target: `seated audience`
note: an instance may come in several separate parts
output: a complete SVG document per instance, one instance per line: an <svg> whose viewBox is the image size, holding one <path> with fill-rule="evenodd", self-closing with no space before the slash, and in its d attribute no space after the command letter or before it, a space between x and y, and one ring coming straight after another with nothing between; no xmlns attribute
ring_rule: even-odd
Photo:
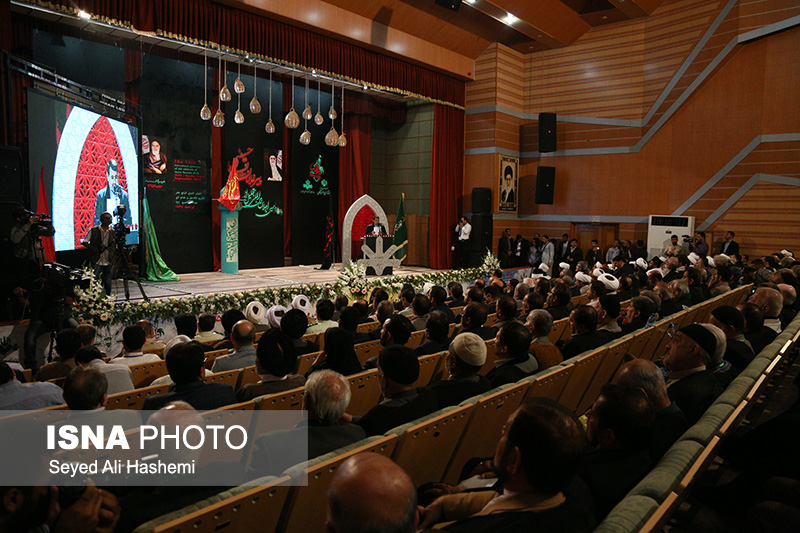
<svg viewBox="0 0 800 533"><path fill-rule="evenodd" d="M246 384L236 391L236 397L239 402L247 401L260 396L276 393L300 387L305 384L305 378L294 373L297 365L297 359L290 339L278 329L270 329L265 332L260 339L256 351L256 371L260 379L257 383Z"/></svg>
<svg viewBox="0 0 800 533"><path fill-rule="evenodd" d="M445 367L450 375L447 379L431 384L429 389L435 393L439 408L455 405L468 398L487 392L492 386L487 378L478 374L486 360L487 349L484 341L474 334L465 333L455 337L449 347L445 360Z"/></svg>
<svg viewBox="0 0 800 533"><path fill-rule="evenodd" d="M395 312L393 304L387 300L383 300L378 306L375 317L378 323L377 327L368 333L370 340L377 340L381 338L383 325Z"/></svg>
<svg viewBox="0 0 800 533"><path fill-rule="evenodd" d="M0 410L32 410L64 404L62 389L53 383L45 382L33 383L24 385L18 381L14 372L7 363L0 361Z"/></svg>
<svg viewBox="0 0 800 533"><path fill-rule="evenodd" d="M346 460L335 473L328 490L326 532L333 533L372 532L413 533L417 530L418 519L416 491L411 479L399 466L389 459L377 453L361 453Z"/></svg>
<svg viewBox="0 0 800 533"><path fill-rule="evenodd" d="M333 320L335 309L333 302L330 299L322 298L316 302L316 307L317 323L314 324L308 327L306 331L307 334L322 333L330 328L339 326L337 322Z"/></svg>
<svg viewBox="0 0 800 533"><path fill-rule="evenodd" d="M697 421L722 391L722 387L707 366L711 360L711 356L716 350L716 341L714 334L699 324L691 324L680 329L669 342L666 355L661 359L668 373L667 378L668 396L685 414L690 425Z"/></svg>
<svg viewBox="0 0 800 533"><path fill-rule="evenodd" d="M522 305L523 313L522 318L527 317L531 311L538 309L543 309L545 298L538 292L531 291L523 298L523 307Z"/></svg>
<svg viewBox="0 0 800 533"><path fill-rule="evenodd" d="M102 352L94 346L84 346L77 351L75 358L78 367L91 368L98 370L105 375L107 383L107 394L115 394L129 391L134 389L134 385L132 381L132 373L128 365L109 363L104 362Z"/></svg>
<svg viewBox="0 0 800 533"><path fill-rule="evenodd" d="M570 313L571 293L564 283L554 283L547 299L547 306L545 310L552 315L554 321L568 317Z"/></svg>
<svg viewBox="0 0 800 533"><path fill-rule="evenodd" d="M725 335L727 341L724 359L732 364L738 373L745 369L755 357L752 347L749 342L744 338L744 317L735 307L728 305L723 305L712 310L711 314L710 323L722 330Z"/></svg>
<svg viewBox="0 0 800 533"><path fill-rule="evenodd" d="M631 302L626 311L626 316L621 327L622 334L624 335L645 327L651 315L657 312L656 307L651 299L643 296L638 296L631 299Z"/></svg>
<svg viewBox="0 0 800 533"><path fill-rule="evenodd" d="M492 327L484 326L487 318L487 311L484 305L476 302L469 302L462 312L460 334L467 332L474 333L484 340L489 340L494 338L496 334L496 330Z"/></svg>
<svg viewBox="0 0 800 533"><path fill-rule="evenodd" d="M197 321L197 324L199 331L193 339L204 343L213 343L223 339L223 335L213 331L216 324L216 315L205 313L200 315Z"/></svg>
<svg viewBox="0 0 800 533"><path fill-rule="evenodd" d="M598 325L597 332L604 336L606 343L615 340L623 335L622 330L617 321L621 311L621 307L618 299L616 295L604 295L597 300L595 306L598 316Z"/></svg>
<svg viewBox="0 0 800 533"><path fill-rule="evenodd" d="M612 380L614 384L642 391L654 407L655 411L655 425L649 448L650 457L655 464L672 445L689 427L688 423L684 414L677 405L670 400L663 373L655 363L646 359L635 359L629 362L623 363Z"/></svg>
<svg viewBox="0 0 800 533"><path fill-rule="evenodd" d="M448 286L448 290L451 296L451 298L448 303L448 306L452 308L455 307L461 307L465 305L463 290L463 286L458 282L451 282Z"/></svg>
<svg viewBox="0 0 800 533"><path fill-rule="evenodd" d="M513 383L534 373L539 370L539 363L537 359L528 353L531 342L532 334L526 326L516 321L507 323L499 329L495 339L495 353L497 358L492 369L488 372L487 376L493 388L509 383Z"/></svg>
<svg viewBox="0 0 800 533"><path fill-rule="evenodd" d="M442 286L437 285L432 287L429 294L431 305L431 311L440 311L444 313L448 320L448 323L455 323L455 315L447 303L447 292Z"/></svg>
<svg viewBox="0 0 800 533"><path fill-rule="evenodd" d="M363 370L362 366L355 352L350 334L342 328L329 328L324 335L324 348L314 362L306 375L308 377L317 371L325 369L334 371L346 376L358 373Z"/></svg>
<svg viewBox="0 0 800 533"><path fill-rule="evenodd" d="M308 325L308 317L304 312L298 309L290 309L284 315L280 323L280 328L291 340L294 348L295 356L299 356L319 351L315 343L302 339L306 332Z"/></svg>
<svg viewBox="0 0 800 533"><path fill-rule="evenodd" d="M564 492L575 476L586 448L586 436L579 423L568 409L548 399L536 398L526 401L508 419L498 442L493 462L496 473L504 488L502 494L492 491L465 492L444 495L420 511L420 529L435 527L455 532L492 531L502 532L557 531L588 531L595 524L589 512L566 497Z"/></svg>
<svg viewBox="0 0 800 533"><path fill-rule="evenodd" d="M142 319L135 323L145 331L146 340L141 350L145 353L160 353L165 348L165 343L156 339L156 333L155 329L150 321L146 319Z"/></svg>
<svg viewBox="0 0 800 533"><path fill-rule="evenodd" d="M255 334L255 329L252 323L246 320L241 320L232 327L231 340L234 350L230 354L218 356L213 362L211 370L215 373L244 368L255 364L256 360L256 351L254 346Z"/></svg>
<svg viewBox="0 0 800 533"><path fill-rule="evenodd" d="M396 345L406 345L412 333L412 322L406 317L399 315L393 315L383 323L381 330L380 344L385 347ZM378 356L374 356L367 360L364 365L364 369L376 368L377 364Z"/></svg>
<svg viewBox="0 0 800 533"><path fill-rule="evenodd" d="M412 302L413 318L409 317L411 321L414 331L424 330L428 315L431 309L431 303L428 297L422 294L416 294Z"/></svg>
<svg viewBox="0 0 800 533"><path fill-rule="evenodd" d="M516 301L510 295L503 295L498 300L496 308L496 312L497 320L493 326L498 331L503 325L516 320L517 312L517 308Z"/></svg>
<svg viewBox="0 0 800 533"><path fill-rule="evenodd" d="M564 358L567 359L584 353L599 347L607 342L607 337L602 333L597 331L598 315L594 307L587 305L582 305L575 308L570 314L571 337L565 342L561 349Z"/></svg>
<svg viewBox="0 0 800 533"><path fill-rule="evenodd" d="M357 330L359 323L360 314L355 308L348 306L340 311L339 327L347 331L352 339L354 344L369 342L370 339L368 334L360 332Z"/></svg>
<svg viewBox="0 0 800 533"><path fill-rule="evenodd" d="M81 337L78 331L74 328L65 328L58 332L56 339L55 351L60 356L56 360L41 367L35 375L35 381L47 381L52 379L65 377L76 365L74 358L75 354L82 345Z"/></svg>
<svg viewBox="0 0 800 533"><path fill-rule="evenodd" d="M166 365L170 376L174 384L167 393L146 398L143 405L143 410L158 410L171 402L184 401L197 410L205 410L214 409L236 403L233 389L230 385L219 383L205 383L203 379L205 375L204 361L205 357L201 343L194 341L174 346L166 355Z"/></svg>
<svg viewBox="0 0 800 533"><path fill-rule="evenodd" d="M112 411L106 411L107 389L108 383L104 374L95 368L87 367L76 367L67 376L64 383L63 397L69 409L74 412L69 415L69 422L75 423L82 419L84 424L99 425L121 425L125 430L136 429L141 425L141 417L138 410L120 409ZM75 411L89 411L82 414Z"/></svg>
<svg viewBox="0 0 800 533"><path fill-rule="evenodd" d="M531 334L532 340L528 349L530 354L538 361L538 370L543 370L559 364L563 361L563 357L559 348L552 343L549 338L550 333L553 327L553 318L546 310L540 309L532 311L528 316L525 324Z"/></svg>
<svg viewBox="0 0 800 533"><path fill-rule="evenodd" d="M587 414L587 434L591 448L578 474L591 493L595 518L600 522L651 469L652 463L648 452L655 421L653 406L640 390L607 383Z"/></svg>
<svg viewBox="0 0 800 533"><path fill-rule="evenodd" d="M339 422L351 400L351 391L349 382L340 374L331 370L323 369L311 375L305 385L302 408L308 412L308 419L291 429L272 432L256 437L248 473L250 479L270 475L279 475L287 468L364 439L366 435L361 427L352 423L340 424ZM298 448L297 443L304 431L307 435L307 448Z"/></svg>
<svg viewBox="0 0 800 533"><path fill-rule="evenodd" d="M484 289L484 304L486 305L487 313L490 314L494 314L496 311L496 306L498 300L502 294L502 289L494 284L492 284Z"/></svg>
<svg viewBox="0 0 800 533"><path fill-rule="evenodd" d="M700 324L714 335L716 342L716 348L714 353L710 354L710 361L707 367L719 382L723 390L730 384L740 371L732 366L730 362L723 358L727 348L727 341L724 332L715 325L707 323Z"/></svg>
<svg viewBox="0 0 800 533"><path fill-rule="evenodd" d="M80 336L81 340L81 346L83 347L90 346L94 345L97 330L93 325L89 324L80 324L75 328L78 332Z"/></svg>
<svg viewBox="0 0 800 533"><path fill-rule="evenodd" d="M230 338L232 333L233 326L241 320L246 320L246 316L241 310L235 309L231 309L222 314L221 319L221 324L224 330L223 334L224 338L212 346L214 350L227 349L231 349L234 347Z"/></svg>
<svg viewBox="0 0 800 533"><path fill-rule="evenodd" d="M438 405L435 394L425 387L416 388L420 368L418 358L411 348L400 345L391 345L381 351L377 364L379 381L383 395L383 400L361 417L353 417L348 414L344 414L344 420L353 422L361 426L369 436L382 434L391 429L431 413L437 409Z"/></svg>
<svg viewBox="0 0 800 533"><path fill-rule="evenodd" d="M653 291L659 296L661 302L659 314L663 318L677 313L682 310L682 306L675 301L673 292L669 285L662 283L657 283Z"/></svg>
<svg viewBox="0 0 800 533"><path fill-rule="evenodd" d="M131 366L140 364L160 361L161 359L158 355L151 353L146 354L141 351L146 339L145 331L138 325L131 325L123 328L123 354L111 360L112 363Z"/></svg>
<svg viewBox="0 0 800 533"><path fill-rule="evenodd" d="M669 287L673 292L673 298L676 305L680 307L681 310L687 309L692 306L691 297L688 284L685 279L677 279L669 282Z"/></svg>
<svg viewBox="0 0 800 533"><path fill-rule="evenodd" d="M688 284L691 301L691 305L696 305L710 299L711 295L710 291L702 280L702 275L699 269L695 268L688 268L685 274L685 278Z"/></svg>
<svg viewBox="0 0 800 533"><path fill-rule="evenodd" d="M432 311L426 325L426 341L415 348L415 353L419 356L429 355L447 350L450 344L451 339L449 335L450 324L445 314L439 311Z"/></svg>
<svg viewBox="0 0 800 533"><path fill-rule="evenodd" d="M756 305L762 310L764 318L763 325L779 334L782 330L780 317L783 307L783 298L779 290L768 287L758 287L753 294L749 297L748 302Z"/></svg>
<svg viewBox="0 0 800 533"><path fill-rule="evenodd" d="M795 306L797 299L797 291L794 285L782 283L777 285L778 289L781 293L783 300L782 310L779 316L780 323L782 330L797 316L798 312Z"/></svg>
<svg viewBox="0 0 800 533"><path fill-rule="evenodd" d="M747 303L741 303L736 307L742 314L745 320L744 332L745 338L751 345L755 354L758 354L779 335L772 329L764 325L764 315L761 307L753 303Z"/></svg>

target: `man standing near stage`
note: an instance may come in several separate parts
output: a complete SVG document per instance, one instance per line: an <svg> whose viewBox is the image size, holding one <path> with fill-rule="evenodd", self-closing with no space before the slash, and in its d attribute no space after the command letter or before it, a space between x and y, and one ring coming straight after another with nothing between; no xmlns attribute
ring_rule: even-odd
<svg viewBox="0 0 800 533"><path fill-rule="evenodd" d="M132 224L132 212L130 207L128 195L119 182L118 167L118 162L114 159L109 159L107 163L107 186L97 192L94 220L94 224L97 225L101 223L101 215L106 212L111 213L115 212L116 208L121 205L126 206L126 212L124 218L124 224L129 228Z"/></svg>
<svg viewBox="0 0 800 533"><path fill-rule="evenodd" d="M111 227L112 217L110 213L105 212L100 215L100 224L91 228L82 242L83 246L87 247L91 252L90 260L94 266L95 277L101 277L106 295L110 296L112 292L113 262L116 249L116 244L115 240L116 236L114 229Z"/></svg>
<svg viewBox="0 0 800 533"><path fill-rule="evenodd" d="M456 244L456 268L466 268L468 261L468 253L472 228L472 227L467 218L462 216L455 230L458 236Z"/></svg>

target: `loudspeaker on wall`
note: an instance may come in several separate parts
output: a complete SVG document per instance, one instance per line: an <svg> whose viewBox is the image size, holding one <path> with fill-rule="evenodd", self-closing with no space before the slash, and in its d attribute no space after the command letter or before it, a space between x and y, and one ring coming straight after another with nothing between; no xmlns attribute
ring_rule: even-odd
<svg viewBox="0 0 800 533"><path fill-rule="evenodd" d="M473 188L472 193L472 213L492 213L492 190L489 188L479 187L481 188Z"/></svg>
<svg viewBox="0 0 800 533"><path fill-rule="evenodd" d="M555 167L539 166L537 170L537 176L535 202L537 204L553 204L554 192Z"/></svg>
<svg viewBox="0 0 800 533"><path fill-rule="evenodd" d="M556 113L540 113L539 116L538 126L539 132L539 152L553 152L557 150L557 117Z"/></svg>

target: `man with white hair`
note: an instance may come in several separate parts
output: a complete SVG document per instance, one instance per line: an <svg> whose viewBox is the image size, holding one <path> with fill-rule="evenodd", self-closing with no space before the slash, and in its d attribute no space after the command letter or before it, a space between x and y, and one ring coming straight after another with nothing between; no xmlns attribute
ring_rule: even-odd
<svg viewBox="0 0 800 533"><path fill-rule="evenodd" d="M797 296L795 287L786 283L782 283L777 285L783 299L783 303L782 310L779 316L782 330L794 319L797 314L797 310L795 306Z"/></svg>
<svg viewBox="0 0 800 533"><path fill-rule="evenodd" d="M331 370L325 369L312 373L306 382L302 408L308 411L308 419L291 429L272 432L258 436L255 440L253 453L248 470L248 477L253 478L279 474L287 468L366 438L365 430L354 424L338 424L351 401L351 391L349 383L341 374ZM307 448L296 446L302 439L302 432L307 433Z"/></svg>
<svg viewBox="0 0 800 533"><path fill-rule="evenodd" d="M546 311L542 309L537 309L530 312L526 321L526 325L531 333L532 341L529 348L529 352L538 362L538 370L542 370L558 364L563 361L563 356L558 348L549 339L549 335L552 329L553 323L553 317Z"/></svg>

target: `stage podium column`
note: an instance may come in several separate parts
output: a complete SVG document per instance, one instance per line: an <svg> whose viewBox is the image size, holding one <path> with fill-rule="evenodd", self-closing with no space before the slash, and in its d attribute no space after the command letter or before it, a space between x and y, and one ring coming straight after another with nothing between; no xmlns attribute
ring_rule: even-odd
<svg viewBox="0 0 800 533"><path fill-rule="evenodd" d="M220 202L217 206L221 212L221 272L228 274L237 274L239 269L239 212L242 207L239 203L234 210L230 210Z"/></svg>

